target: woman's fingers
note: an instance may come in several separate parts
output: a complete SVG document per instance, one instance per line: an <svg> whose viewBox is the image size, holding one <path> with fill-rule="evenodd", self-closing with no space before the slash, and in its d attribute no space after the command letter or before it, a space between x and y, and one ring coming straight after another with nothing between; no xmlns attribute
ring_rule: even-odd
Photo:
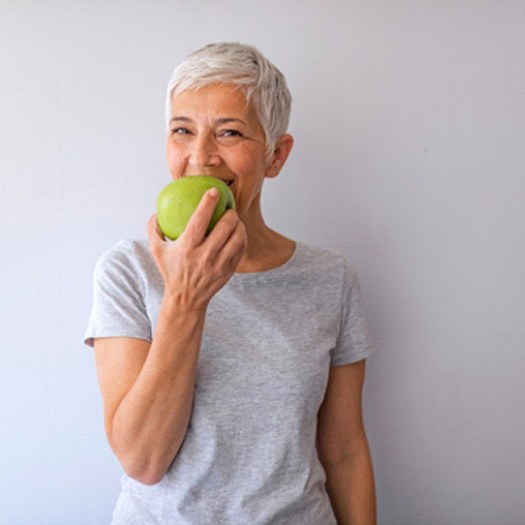
<svg viewBox="0 0 525 525"><path fill-rule="evenodd" d="M201 244L205 237L206 231L210 222L219 200L219 193L217 188L213 188L205 193L202 198L193 214L180 238L183 238L191 244L195 246Z"/></svg>
<svg viewBox="0 0 525 525"><path fill-rule="evenodd" d="M219 196L218 192L215 188L205 193L184 231L180 238L188 248L195 248L200 246L203 250L202 254L211 262L216 261L219 267L223 265L223 271L229 272L230 261L240 253L239 260L244 251L246 240L246 235L244 227L237 213L232 210L227 210L206 238L206 232L218 202Z"/></svg>
<svg viewBox="0 0 525 525"><path fill-rule="evenodd" d="M232 248L233 255L231 259L234 271L237 267L243 256L247 247L247 236L245 228L243 223L240 221L234 233L231 238Z"/></svg>
<svg viewBox="0 0 525 525"><path fill-rule="evenodd" d="M222 221L221 227L224 228L223 234L222 239L222 243L219 247L217 254L219 264L235 270L243 255L247 245L247 237L245 227L235 212L231 212L231 216L226 216L217 224L216 229ZM218 242L221 237L218 237Z"/></svg>
<svg viewBox="0 0 525 525"><path fill-rule="evenodd" d="M225 246L240 221L240 220L236 212L232 210L227 210L217 223L212 231L206 240L210 250L215 255Z"/></svg>

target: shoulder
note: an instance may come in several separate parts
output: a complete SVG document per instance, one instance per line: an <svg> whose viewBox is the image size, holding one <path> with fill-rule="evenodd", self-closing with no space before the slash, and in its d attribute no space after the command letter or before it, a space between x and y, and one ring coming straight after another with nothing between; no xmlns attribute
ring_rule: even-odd
<svg viewBox="0 0 525 525"><path fill-rule="evenodd" d="M313 245L301 241L297 243L297 262L298 266L316 273L321 277L343 284L351 283L357 281L357 273L350 261L342 252Z"/></svg>
<svg viewBox="0 0 525 525"><path fill-rule="evenodd" d="M133 260L145 256L147 251L149 252L147 241L143 240L120 239L115 245L103 252L99 259L99 262L118 260L122 261L125 260Z"/></svg>
<svg viewBox="0 0 525 525"><path fill-rule="evenodd" d="M150 274L157 270L146 240L136 240L122 239L113 246L104 252L99 258L95 267L95 274L99 276L110 274L118 274L129 277Z"/></svg>
<svg viewBox="0 0 525 525"><path fill-rule="evenodd" d="M146 240L139 240L121 239L113 246L101 254L96 265L100 265L116 263L134 263L136 262L141 263L148 262L152 257Z"/></svg>

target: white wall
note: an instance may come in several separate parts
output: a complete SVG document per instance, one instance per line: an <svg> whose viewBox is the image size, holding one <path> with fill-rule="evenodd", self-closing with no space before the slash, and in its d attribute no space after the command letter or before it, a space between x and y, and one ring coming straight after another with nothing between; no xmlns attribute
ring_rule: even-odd
<svg viewBox="0 0 525 525"><path fill-rule="evenodd" d="M86 1L4 0L0 3L0 302L0 524L19 525L108 524L117 490L120 470L105 441L92 352L81 343L90 308L92 268L99 254L123 237L142 237L158 191L169 180L164 161L163 89L173 68L189 51L215 40L238 40L255 44L285 72L295 98L291 130L296 139L295 153L280 178L267 184L264 205L269 224L295 238L344 251L360 273L369 323L377 352L369 361L365 398L367 426L375 462L380 523L386 525L520 525L525 518L524 376L525 246L525 2L516 1L357 1L125 0Z"/></svg>

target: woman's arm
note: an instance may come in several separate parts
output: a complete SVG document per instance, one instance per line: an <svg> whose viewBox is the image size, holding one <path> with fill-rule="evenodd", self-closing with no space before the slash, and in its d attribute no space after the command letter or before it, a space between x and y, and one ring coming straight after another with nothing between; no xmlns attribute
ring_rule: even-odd
<svg viewBox="0 0 525 525"><path fill-rule="evenodd" d="M104 403L106 433L110 444L126 472L132 477L146 484L153 484L160 481L172 463L185 437L191 415L196 370L207 306L211 298L231 277L243 253L246 241L244 228L237 215L231 210L219 221L210 235L205 238L205 231L216 204L217 194L206 194L182 236L176 242L166 242L158 230L155 216L148 223L151 250L164 282L164 294L152 342L129 338L103 338L95 340L95 352L99 382Z"/></svg>
<svg viewBox="0 0 525 525"><path fill-rule="evenodd" d="M166 308L161 312L151 346L147 341L128 338L107 338L94 340L98 379L104 403L106 434L111 447L128 475L145 484L153 484L160 481L169 467L182 443L190 420L196 364L198 357L204 315L182 315L170 316L170 310Z"/></svg>
<svg viewBox="0 0 525 525"><path fill-rule="evenodd" d="M318 426L318 449L319 457L325 469L327 478L327 490L339 525L376 525L376 509L374 480L372 464L362 416L361 399L365 373L365 360L353 364L331 368L325 399L319 411Z"/></svg>

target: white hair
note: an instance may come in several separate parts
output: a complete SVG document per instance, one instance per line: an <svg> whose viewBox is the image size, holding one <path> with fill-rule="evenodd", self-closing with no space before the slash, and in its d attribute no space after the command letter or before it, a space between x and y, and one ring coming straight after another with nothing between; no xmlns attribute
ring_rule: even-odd
<svg viewBox="0 0 525 525"><path fill-rule="evenodd" d="M174 71L168 84L166 103L166 118L168 127L171 116L171 104L173 95L188 90L200 88L213 83L221 82L236 85L243 89L248 103L252 103L265 134L268 153L272 152L279 137L287 131L291 108L291 96L284 75L261 53L255 47L238 43L214 43L206 46L190 54Z"/></svg>

